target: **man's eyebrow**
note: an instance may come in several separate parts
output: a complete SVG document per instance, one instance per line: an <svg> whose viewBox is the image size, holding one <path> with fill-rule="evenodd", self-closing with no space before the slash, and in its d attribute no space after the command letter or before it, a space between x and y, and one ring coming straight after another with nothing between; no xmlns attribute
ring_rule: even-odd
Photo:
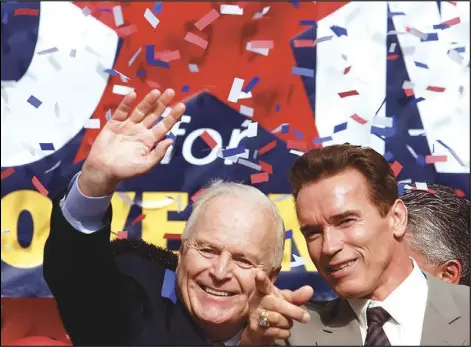
<svg viewBox="0 0 471 347"><path fill-rule="evenodd" d="M355 210L348 210L337 214L330 217L329 220L331 224L336 224L349 217L358 217L361 215L359 211Z"/></svg>

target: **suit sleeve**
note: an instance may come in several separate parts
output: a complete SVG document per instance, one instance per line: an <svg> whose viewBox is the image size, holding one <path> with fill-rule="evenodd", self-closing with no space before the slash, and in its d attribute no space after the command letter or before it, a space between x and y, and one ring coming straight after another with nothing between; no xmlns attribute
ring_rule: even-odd
<svg viewBox="0 0 471 347"><path fill-rule="evenodd" d="M53 208L51 217L50 234L45 244L43 268L44 277L56 301L64 325L74 345L127 345L134 334L140 319L139 315L142 309L140 286L132 277L127 276L120 272L113 256L110 245L110 224L112 215L111 206L107 211L102 228L94 233L86 234L77 230L69 224L63 216L59 201L63 194L59 194L53 201Z"/></svg>

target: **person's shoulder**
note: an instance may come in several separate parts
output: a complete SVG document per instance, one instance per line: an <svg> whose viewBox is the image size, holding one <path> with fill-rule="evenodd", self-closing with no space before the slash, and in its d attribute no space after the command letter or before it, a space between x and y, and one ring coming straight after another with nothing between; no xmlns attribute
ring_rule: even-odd
<svg viewBox="0 0 471 347"><path fill-rule="evenodd" d="M327 316L331 316L336 313L343 301L338 298L331 300L311 300L305 304L306 309L310 312L311 316L318 317L321 319Z"/></svg>

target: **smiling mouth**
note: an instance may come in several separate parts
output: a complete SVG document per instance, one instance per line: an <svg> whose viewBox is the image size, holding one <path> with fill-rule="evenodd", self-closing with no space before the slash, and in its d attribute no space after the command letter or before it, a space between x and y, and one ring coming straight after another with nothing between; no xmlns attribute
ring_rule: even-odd
<svg viewBox="0 0 471 347"><path fill-rule="evenodd" d="M330 273L334 273L342 271L345 271L351 267L356 261L356 259L345 263L340 264L333 266L329 266L328 269Z"/></svg>
<svg viewBox="0 0 471 347"><path fill-rule="evenodd" d="M233 293L225 291L219 291L204 285L200 285L200 288L207 293L215 296L222 297L228 297L236 295Z"/></svg>

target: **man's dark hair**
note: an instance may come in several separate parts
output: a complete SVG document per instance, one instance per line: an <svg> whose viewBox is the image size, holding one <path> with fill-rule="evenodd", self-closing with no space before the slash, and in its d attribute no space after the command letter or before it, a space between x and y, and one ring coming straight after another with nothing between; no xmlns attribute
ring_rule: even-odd
<svg viewBox="0 0 471 347"><path fill-rule="evenodd" d="M423 255L427 263L431 265L439 265L453 259L458 260L462 266L460 284L470 285L470 201L457 196L453 189L439 184L428 184L427 187L434 192L419 190L406 190L402 198L408 210L408 224L406 237L409 247Z"/></svg>
<svg viewBox="0 0 471 347"><path fill-rule="evenodd" d="M296 160L290 171L289 178L292 188L292 192L295 200L299 192L304 185L310 183L339 174L348 170L357 170L364 176L368 184L369 196L373 204L377 205L381 216L385 217L398 197L397 181L393 172L387 161L377 152L370 148L346 144L340 144L310 150Z"/></svg>

